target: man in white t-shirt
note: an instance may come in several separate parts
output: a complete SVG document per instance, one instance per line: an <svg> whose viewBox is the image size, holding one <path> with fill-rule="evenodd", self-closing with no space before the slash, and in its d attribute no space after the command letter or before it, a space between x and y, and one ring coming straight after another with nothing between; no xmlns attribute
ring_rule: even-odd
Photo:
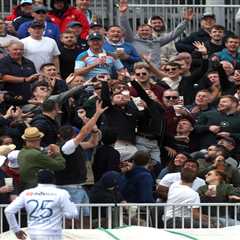
<svg viewBox="0 0 240 240"><path fill-rule="evenodd" d="M31 239L32 240L37 240L41 239L48 240L62 240L62 219L64 215L67 218L71 218L78 217L78 211L74 203L70 201L70 197L67 191L58 188L54 185L55 179L54 173L49 170L40 170L38 174L38 181L39 183L37 187L25 190L5 209L5 214L11 230L13 231L18 239L26 239L26 233L20 229L20 227L17 222L15 215L21 208L25 208L28 216L28 233Z"/></svg>
<svg viewBox="0 0 240 240"><path fill-rule="evenodd" d="M59 58L60 52L58 48L57 44L55 40L51 38L43 36L44 28L44 24L36 21L33 21L29 26L28 30L30 34L30 36L22 39L21 41L24 45L24 56L33 62L35 66L37 71L39 72L40 67L44 64L49 63L54 63L59 73Z"/></svg>
<svg viewBox="0 0 240 240"><path fill-rule="evenodd" d="M170 173L165 175L161 180L158 186L157 192L158 192L161 199L166 200L169 188L172 184L181 180L181 173L179 172L177 173ZM192 171L193 171L195 175L195 177L192 183L191 188L195 191L197 191L199 187L205 185L205 181L202 179L197 177L199 168L199 165L197 161L193 160L187 160L184 164L182 170L187 169L185 170Z"/></svg>
<svg viewBox="0 0 240 240"><path fill-rule="evenodd" d="M165 209L165 215L167 223L167 227L181 228L182 227L186 228L195 227L199 227L199 220L201 216L202 222L202 227L208 227L208 216L200 214L199 210L200 198L198 193L192 189L193 182L196 178L195 171L186 168L182 168L181 174L180 181L174 182L170 187L168 193L167 204L179 205L177 204L192 204L188 207L174 206L176 207L168 206ZM191 224L191 219L192 221L192 227Z"/></svg>

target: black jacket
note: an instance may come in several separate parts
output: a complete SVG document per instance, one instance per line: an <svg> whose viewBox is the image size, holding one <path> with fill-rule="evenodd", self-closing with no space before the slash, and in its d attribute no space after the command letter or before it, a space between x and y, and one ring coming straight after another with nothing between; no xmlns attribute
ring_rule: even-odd
<svg viewBox="0 0 240 240"><path fill-rule="evenodd" d="M147 108L145 111L145 115L141 117L141 118L138 125L138 132L149 134L155 136L157 140L161 143L165 135L166 129L166 123L164 117L165 111L161 105L155 101L152 100L147 94L141 86L136 81L132 81L132 85L137 92L138 96L147 104Z"/></svg>
<svg viewBox="0 0 240 240"><path fill-rule="evenodd" d="M120 153L111 146L107 145L103 145L98 147L94 156L94 161L92 166L94 177L94 182L97 182L102 176L105 172L110 171L118 171L121 169L119 168L120 162Z"/></svg>
<svg viewBox="0 0 240 240"><path fill-rule="evenodd" d="M190 52L190 53L194 51L194 46L191 44L196 41L205 42L211 39L208 33L202 29L199 30L199 31L191 33L189 36L175 43L175 46L178 52Z"/></svg>
<svg viewBox="0 0 240 240"><path fill-rule="evenodd" d="M57 135L59 127L59 125L56 120L54 120L47 116L43 114L39 114L32 119L31 126L33 127L37 127L40 131L44 133L44 137L42 138L41 145L44 147L48 146L50 144L56 144L57 140Z"/></svg>
<svg viewBox="0 0 240 240"><path fill-rule="evenodd" d="M135 130L137 125L137 121L139 118L141 114L132 102L130 102L125 106L123 108L116 106L112 105L111 103L109 90L107 82L103 82L102 84L102 88L101 97L103 102L103 106L107 106L109 107L105 112L103 116L103 120L102 124L103 128L110 128L114 130L117 134L119 140L129 141L127 142L135 143Z"/></svg>

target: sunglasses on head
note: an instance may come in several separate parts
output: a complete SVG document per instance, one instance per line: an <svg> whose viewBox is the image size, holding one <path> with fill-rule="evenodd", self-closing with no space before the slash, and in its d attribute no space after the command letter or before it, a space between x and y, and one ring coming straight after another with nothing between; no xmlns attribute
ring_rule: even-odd
<svg viewBox="0 0 240 240"><path fill-rule="evenodd" d="M176 96L165 96L166 99L171 100L169 99L175 100L179 98Z"/></svg>
<svg viewBox="0 0 240 240"><path fill-rule="evenodd" d="M145 72L141 72L139 73L135 73L136 76L142 76L140 75L145 76L148 74Z"/></svg>

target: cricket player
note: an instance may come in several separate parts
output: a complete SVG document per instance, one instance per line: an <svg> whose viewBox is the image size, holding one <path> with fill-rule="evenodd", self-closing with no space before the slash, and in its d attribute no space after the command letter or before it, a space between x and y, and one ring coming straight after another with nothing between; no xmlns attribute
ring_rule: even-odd
<svg viewBox="0 0 240 240"><path fill-rule="evenodd" d="M78 211L74 203L70 201L70 197L69 193L65 190L57 188L54 184L55 182L55 176L53 172L49 170L40 170L38 173L38 186L34 188L28 189L22 192L5 210L5 214L11 230L14 231L17 238L22 240L27 239L27 234L21 230L16 220L15 213L17 213L21 208L25 208L27 213L28 219L28 233L31 240L62 240L62 219L64 215L67 218L76 218L79 216Z"/></svg>

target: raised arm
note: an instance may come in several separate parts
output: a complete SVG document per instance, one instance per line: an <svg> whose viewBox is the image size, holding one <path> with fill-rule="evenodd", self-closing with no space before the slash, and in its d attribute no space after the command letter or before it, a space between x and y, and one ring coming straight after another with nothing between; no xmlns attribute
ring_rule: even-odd
<svg viewBox="0 0 240 240"><path fill-rule="evenodd" d="M127 16L128 6L128 1L126 0L120 0L119 5L120 21L120 25L125 31L125 40L128 42L133 42L134 40L134 34L132 30Z"/></svg>
<svg viewBox="0 0 240 240"><path fill-rule="evenodd" d="M163 46L170 42L174 40L183 33L186 28L188 22L192 20L193 16L193 12L192 9L188 9L183 13L183 17L184 21L183 21L172 31L170 33L164 34L165 35L159 38L159 43L160 41L161 46Z"/></svg>
<svg viewBox="0 0 240 240"><path fill-rule="evenodd" d="M96 103L96 111L92 118L83 126L81 130L78 134L74 139L74 143L77 145L78 145L84 140L87 135L88 134L92 132L94 127L95 127L97 121L102 114L108 107L102 108L102 103L98 101ZM97 134L99 133L99 129L92 133L96 136L97 137L95 134Z"/></svg>
<svg viewBox="0 0 240 240"><path fill-rule="evenodd" d="M166 77L169 76L158 68L157 67L155 64L150 61L149 60L144 54L141 54L141 56L145 63L146 62L148 65L150 70L154 75L160 79L164 78L162 77Z"/></svg>

